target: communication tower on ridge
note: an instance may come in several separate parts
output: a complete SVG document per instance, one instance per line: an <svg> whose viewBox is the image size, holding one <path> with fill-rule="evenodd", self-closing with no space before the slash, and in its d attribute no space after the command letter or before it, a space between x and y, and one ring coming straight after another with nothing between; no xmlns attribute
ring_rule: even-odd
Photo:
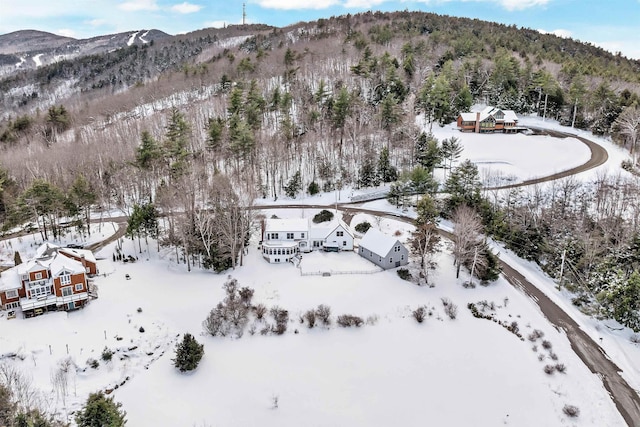
<svg viewBox="0 0 640 427"><path fill-rule="evenodd" d="M246 25L246 3L243 3L243 7L242 24L243 26Z"/></svg>

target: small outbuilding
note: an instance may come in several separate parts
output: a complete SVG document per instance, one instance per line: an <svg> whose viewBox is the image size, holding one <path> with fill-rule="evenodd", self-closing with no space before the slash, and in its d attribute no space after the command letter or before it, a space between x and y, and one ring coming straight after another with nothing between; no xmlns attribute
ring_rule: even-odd
<svg viewBox="0 0 640 427"><path fill-rule="evenodd" d="M384 234L374 228L370 228L360 241L358 253L361 256L386 270L408 264L408 250L398 239Z"/></svg>

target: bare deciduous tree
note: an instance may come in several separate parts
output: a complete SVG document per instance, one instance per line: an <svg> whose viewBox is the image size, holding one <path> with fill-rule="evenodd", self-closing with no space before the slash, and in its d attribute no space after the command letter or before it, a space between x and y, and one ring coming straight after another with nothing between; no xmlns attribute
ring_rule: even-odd
<svg viewBox="0 0 640 427"><path fill-rule="evenodd" d="M456 209L453 216L454 228L454 247L453 252L456 269L456 278L460 277L459 276L461 265L468 265L474 261L474 255L477 259L477 251L480 249L482 225L478 214L472 209L464 204Z"/></svg>

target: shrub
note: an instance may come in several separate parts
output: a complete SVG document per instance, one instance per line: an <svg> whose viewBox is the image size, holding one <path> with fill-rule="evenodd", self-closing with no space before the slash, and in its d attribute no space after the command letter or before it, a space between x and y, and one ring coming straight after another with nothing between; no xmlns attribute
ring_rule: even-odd
<svg viewBox="0 0 640 427"><path fill-rule="evenodd" d="M414 318L418 323L422 323L424 320L426 316L427 312L425 308L426 307L418 307L416 310L412 311L412 315Z"/></svg>
<svg viewBox="0 0 640 427"><path fill-rule="evenodd" d="M537 329L535 329L532 333L528 335L528 339L533 342L535 342L538 338L542 338L544 335L545 334L541 331Z"/></svg>
<svg viewBox="0 0 640 427"><path fill-rule="evenodd" d="M632 334L630 338L631 343L640 344L640 334Z"/></svg>
<svg viewBox="0 0 640 427"><path fill-rule="evenodd" d="M442 301L445 313L451 320L455 320L457 316L457 305L453 304L450 299L446 298L441 298Z"/></svg>
<svg viewBox="0 0 640 427"><path fill-rule="evenodd" d="M316 316L321 320L324 325L328 325L330 324L330 320L331 310L329 306L321 304L317 307L316 312Z"/></svg>
<svg viewBox="0 0 640 427"><path fill-rule="evenodd" d="M568 405L568 404L563 407L563 412L568 416L574 418L579 416L580 412L579 408L573 405Z"/></svg>
<svg viewBox="0 0 640 427"><path fill-rule="evenodd" d="M289 319L288 311L275 306L271 308L270 312L276 323L275 327L272 328L272 332L278 335L282 335L286 332Z"/></svg>
<svg viewBox="0 0 640 427"><path fill-rule="evenodd" d="M331 221L333 219L334 215L333 213L327 210L322 210L322 211L314 216L312 220L315 223L319 223Z"/></svg>
<svg viewBox="0 0 640 427"><path fill-rule="evenodd" d="M365 221L360 223L355 226L355 231L356 231L363 234L367 232L372 226L368 221Z"/></svg>
<svg viewBox="0 0 640 427"><path fill-rule="evenodd" d="M144 333L145 331L145 329L141 326L139 329L140 334L141 333Z"/></svg>
<svg viewBox="0 0 640 427"><path fill-rule="evenodd" d="M551 342L547 340L543 340L542 342L542 346L543 348L548 350L552 348L552 346Z"/></svg>
<svg viewBox="0 0 640 427"><path fill-rule="evenodd" d="M555 370L555 366L553 365L545 365L545 366L543 369L546 374L551 375Z"/></svg>
<svg viewBox="0 0 640 427"><path fill-rule="evenodd" d="M197 342L191 334L185 333L181 342L177 345L176 350L175 359L172 359L174 366L182 372L189 371L196 369L204 354L203 345Z"/></svg>
<svg viewBox="0 0 640 427"><path fill-rule="evenodd" d="M108 398L101 392L90 394L85 404L75 415L75 421L78 427L108 426L111 427L121 427L125 425L126 421L126 412L120 409L122 403L115 403L112 397Z"/></svg>
<svg viewBox="0 0 640 427"><path fill-rule="evenodd" d="M314 195L319 193L320 189L318 184L314 181L310 183L307 190L309 194L313 196Z"/></svg>
<svg viewBox="0 0 640 427"><path fill-rule="evenodd" d="M305 312L304 317L304 318L307 322L309 328L313 328L315 326L316 320L316 312L313 310L309 310Z"/></svg>
<svg viewBox="0 0 640 427"><path fill-rule="evenodd" d="M565 373L566 371L566 367L563 363L559 363L555 365L555 369L559 372L561 373Z"/></svg>
<svg viewBox="0 0 640 427"><path fill-rule="evenodd" d="M353 327L351 326L360 327L364 322L364 320L360 317L352 315L342 315L338 316L337 323L342 327Z"/></svg>
<svg viewBox="0 0 640 427"><path fill-rule="evenodd" d="M412 276L408 269L404 268L399 268L397 271L398 276L402 279L408 281L412 280Z"/></svg>
<svg viewBox="0 0 640 427"><path fill-rule="evenodd" d="M91 358L87 360L87 364L93 369L97 369L99 366L99 362L95 359Z"/></svg>
<svg viewBox="0 0 640 427"><path fill-rule="evenodd" d="M263 304L259 304L253 308L255 314L257 319L260 320L262 320L267 311L267 309Z"/></svg>
<svg viewBox="0 0 640 427"><path fill-rule="evenodd" d="M101 355L102 360L106 362L110 361L112 360L113 352L109 348L105 347L102 352Z"/></svg>

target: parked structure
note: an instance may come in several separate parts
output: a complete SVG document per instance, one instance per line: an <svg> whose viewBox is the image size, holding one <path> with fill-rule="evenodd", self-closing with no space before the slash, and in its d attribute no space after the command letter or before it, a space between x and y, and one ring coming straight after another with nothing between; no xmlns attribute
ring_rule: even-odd
<svg viewBox="0 0 640 427"><path fill-rule="evenodd" d="M508 133L514 133L526 129L517 126L518 118L514 111L510 110L502 110L496 107L488 106L480 112L461 113L457 119L457 125L459 130L463 131L479 133L499 132Z"/></svg>
<svg viewBox="0 0 640 427"><path fill-rule="evenodd" d="M93 275L98 273L95 257L91 251L86 250L63 248L49 243L45 243L37 249L35 257L19 265L4 271L0 277L0 308L7 310L21 309L24 315L28 317L48 311L63 310L73 310L84 306L88 300L88 275Z"/></svg>
<svg viewBox="0 0 640 427"><path fill-rule="evenodd" d="M289 262L299 253L320 249L331 251L353 250L353 235L344 221L340 220L317 224L312 223L309 219L268 219L264 221L262 237L262 255L269 263L280 263Z"/></svg>
<svg viewBox="0 0 640 427"><path fill-rule="evenodd" d="M399 267L408 264L408 251L404 245L397 239L386 235L374 228L370 228L360 241L359 245L358 254L364 258L385 269L389 269Z"/></svg>

